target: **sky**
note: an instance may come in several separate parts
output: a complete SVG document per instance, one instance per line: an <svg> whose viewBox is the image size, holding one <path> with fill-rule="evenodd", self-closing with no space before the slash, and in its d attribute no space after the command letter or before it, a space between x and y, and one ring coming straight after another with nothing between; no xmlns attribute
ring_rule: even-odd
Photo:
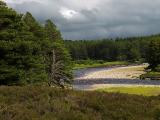
<svg viewBox="0 0 160 120"><path fill-rule="evenodd" d="M57 26L61 31L64 39L96 39L111 38L122 37L143 36L155 34L160 33L160 0L102 0L5 0L9 6L13 8L20 13L31 12L36 19L43 24L46 19L51 19Z"/></svg>

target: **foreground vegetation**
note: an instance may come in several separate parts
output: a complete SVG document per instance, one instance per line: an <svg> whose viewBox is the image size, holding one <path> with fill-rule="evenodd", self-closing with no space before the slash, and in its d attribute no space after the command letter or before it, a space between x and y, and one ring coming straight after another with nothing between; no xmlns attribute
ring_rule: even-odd
<svg viewBox="0 0 160 120"><path fill-rule="evenodd" d="M107 62L109 61L99 60L91 60L87 59L89 60L78 60L73 62L74 64L74 69L80 69L87 68L102 67L107 67L119 65L127 65L131 64L131 63L123 61Z"/></svg>
<svg viewBox="0 0 160 120"><path fill-rule="evenodd" d="M108 92L114 93L112 92L120 93L135 94L136 95L151 96L155 96L160 95L160 87L113 87L109 88L105 88L97 90L99 91Z"/></svg>
<svg viewBox="0 0 160 120"><path fill-rule="evenodd" d="M114 93L96 92L84 92L68 90L63 90L45 87L0 87L0 120L29 120L33 119L38 120L160 120L160 96L154 97L147 97L132 95Z"/></svg>

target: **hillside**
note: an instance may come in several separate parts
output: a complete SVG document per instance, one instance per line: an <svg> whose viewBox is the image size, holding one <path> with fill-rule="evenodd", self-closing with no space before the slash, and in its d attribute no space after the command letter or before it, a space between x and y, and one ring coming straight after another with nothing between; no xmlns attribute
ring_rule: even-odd
<svg viewBox="0 0 160 120"><path fill-rule="evenodd" d="M160 96L156 97L147 97L132 95L114 93L92 92L83 92L68 90L61 90L52 88L40 87L0 87L0 120L32 120L30 119L39 120L159 120L160 116Z"/></svg>

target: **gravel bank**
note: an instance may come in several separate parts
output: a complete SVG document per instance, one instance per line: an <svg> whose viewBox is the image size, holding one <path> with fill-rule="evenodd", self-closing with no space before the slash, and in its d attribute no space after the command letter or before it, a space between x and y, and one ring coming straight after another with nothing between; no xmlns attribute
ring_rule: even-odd
<svg viewBox="0 0 160 120"><path fill-rule="evenodd" d="M148 65L144 64L142 65L138 65L122 67L106 68L92 68L80 70L75 72L75 76L74 87L75 89L88 90L96 89L106 87L133 87L138 86L151 87L155 86L159 87L160 85L160 81L152 80L141 80L140 81L139 76L144 73L144 68Z"/></svg>

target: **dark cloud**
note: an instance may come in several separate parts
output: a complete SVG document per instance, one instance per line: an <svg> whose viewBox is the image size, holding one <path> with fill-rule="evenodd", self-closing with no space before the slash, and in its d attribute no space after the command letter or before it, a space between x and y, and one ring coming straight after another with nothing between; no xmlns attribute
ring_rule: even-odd
<svg viewBox="0 0 160 120"><path fill-rule="evenodd" d="M44 22L47 19L52 19L57 25L62 32L64 39L94 39L112 37L126 37L131 36L148 35L153 34L160 33L160 5L160 0L154 0L154 2L150 0L44 0L46 1L38 0L17 0L15 3L15 0L7 0L8 4L19 12L25 13L27 11L31 12L40 22Z"/></svg>

